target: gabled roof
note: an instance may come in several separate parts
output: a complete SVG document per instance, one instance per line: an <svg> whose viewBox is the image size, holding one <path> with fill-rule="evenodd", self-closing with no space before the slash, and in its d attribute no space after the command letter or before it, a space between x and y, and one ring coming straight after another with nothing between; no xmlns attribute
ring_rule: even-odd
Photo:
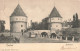
<svg viewBox="0 0 80 51"><path fill-rule="evenodd" d="M50 17L61 17L61 16L57 10L55 6L49 16Z"/></svg>
<svg viewBox="0 0 80 51"><path fill-rule="evenodd" d="M21 16L28 17L26 15L19 4L18 4L16 8L14 10L10 17L17 16Z"/></svg>

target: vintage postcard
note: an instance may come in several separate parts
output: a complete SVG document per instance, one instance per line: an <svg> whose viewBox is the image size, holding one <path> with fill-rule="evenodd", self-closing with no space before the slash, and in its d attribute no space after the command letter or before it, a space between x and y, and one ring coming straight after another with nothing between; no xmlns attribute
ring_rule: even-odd
<svg viewBox="0 0 80 51"><path fill-rule="evenodd" d="M80 43L79 45L80 41L80 0L0 0L0 47L1 45L0 51L68 51L72 50L70 51L76 51L74 50L79 51L80 49Z"/></svg>

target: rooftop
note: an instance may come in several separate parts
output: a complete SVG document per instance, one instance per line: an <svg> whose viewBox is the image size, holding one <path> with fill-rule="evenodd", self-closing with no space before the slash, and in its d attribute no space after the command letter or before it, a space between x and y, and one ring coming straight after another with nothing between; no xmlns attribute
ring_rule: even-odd
<svg viewBox="0 0 80 51"><path fill-rule="evenodd" d="M50 17L61 17L61 16L57 10L55 6L52 10L52 11L49 16Z"/></svg>
<svg viewBox="0 0 80 51"><path fill-rule="evenodd" d="M16 8L14 10L10 17L17 16L22 16L27 17L20 5L18 4Z"/></svg>

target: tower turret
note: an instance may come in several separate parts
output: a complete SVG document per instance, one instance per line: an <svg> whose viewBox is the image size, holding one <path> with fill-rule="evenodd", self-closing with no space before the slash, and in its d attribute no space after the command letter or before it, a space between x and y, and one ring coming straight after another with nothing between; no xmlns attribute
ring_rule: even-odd
<svg viewBox="0 0 80 51"><path fill-rule="evenodd" d="M10 17L10 28L11 32L22 32L23 31L24 32L26 30L27 26L27 17L25 13L23 11L20 5L18 4L16 8L14 10Z"/></svg>
<svg viewBox="0 0 80 51"><path fill-rule="evenodd" d="M49 28L51 31L52 32L56 31L57 30L61 30L62 28L62 18L58 11L57 10L55 6L49 16L49 21L48 19L49 23Z"/></svg>

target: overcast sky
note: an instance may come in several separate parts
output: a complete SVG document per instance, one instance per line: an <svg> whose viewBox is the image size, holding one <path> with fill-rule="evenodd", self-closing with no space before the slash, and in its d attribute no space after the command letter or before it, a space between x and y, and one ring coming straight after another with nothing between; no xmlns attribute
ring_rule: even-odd
<svg viewBox="0 0 80 51"><path fill-rule="evenodd" d="M12 13L13 11L16 7L18 3L20 4L23 10L27 16L28 18L28 22L30 22L30 20L36 21L40 22L43 18L48 17L50 13L54 6L55 4L55 6L63 18L63 20L67 20L71 18L72 20L73 14L75 14L77 12L80 18L80 0L55 0L55 3L54 0L19 0L19 3L18 0L0 0L0 20L5 20L6 22L5 27L6 25L6 29L9 29L9 17Z"/></svg>

